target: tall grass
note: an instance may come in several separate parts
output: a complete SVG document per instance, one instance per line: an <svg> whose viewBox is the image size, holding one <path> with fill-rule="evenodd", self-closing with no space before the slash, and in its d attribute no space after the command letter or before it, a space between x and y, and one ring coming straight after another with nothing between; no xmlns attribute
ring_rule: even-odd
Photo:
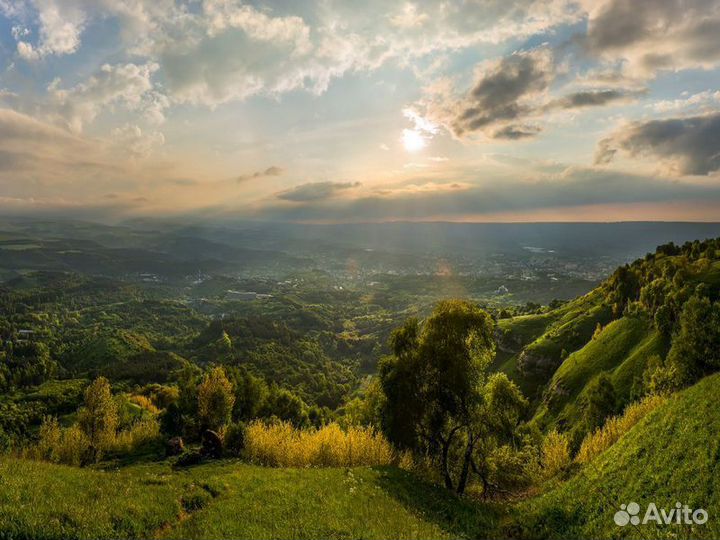
<svg viewBox="0 0 720 540"><path fill-rule="evenodd" d="M390 464L393 460L394 454L392 446L382 435L371 428L351 426L344 430L335 422L318 429L306 430L295 429L289 422L268 423L256 421L247 426L245 456L254 463L274 467L322 467L367 466Z"/></svg>
<svg viewBox="0 0 720 540"><path fill-rule="evenodd" d="M545 438L542 445L541 466L541 477L546 478L552 478L567 468L571 464L569 439L566 434L562 434L553 429Z"/></svg>
<svg viewBox="0 0 720 540"><path fill-rule="evenodd" d="M34 447L27 449L24 453L26 457L77 466L85 464L90 460L91 455L89 438L77 425L67 428L60 428L56 418L46 417L40 429L39 443Z"/></svg>
<svg viewBox="0 0 720 540"><path fill-rule="evenodd" d="M129 397L128 401L135 404L149 412L154 415L158 415L161 411L153 402L149 397L142 395L134 395Z"/></svg>
<svg viewBox="0 0 720 540"><path fill-rule="evenodd" d="M133 424L129 429L118 432L112 441L109 446L108 451L119 454L128 454L142 446L160 438L160 427L158 421L153 417L141 419Z"/></svg>
<svg viewBox="0 0 720 540"><path fill-rule="evenodd" d="M575 458L576 462L583 464L589 462L609 448L644 417L666 401L667 397L652 395L628 406L622 414L608 419L603 426L586 436L582 443L579 451Z"/></svg>
<svg viewBox="0 0 720 540"><path fill-rule="evenodd" d="M160 428L157 420L153 417L141 419L132 425L129 429L118 432L107 438L101 447L93 447L89 438L78 424L65 428L61 427L55 417L46 417L41 425L38 443L27 448L21 453L24 457L57 463L78 466L85 465L93 461L99 461L106 453L117 454L128 454L146 444L159 439L160 435Z"/></svg>

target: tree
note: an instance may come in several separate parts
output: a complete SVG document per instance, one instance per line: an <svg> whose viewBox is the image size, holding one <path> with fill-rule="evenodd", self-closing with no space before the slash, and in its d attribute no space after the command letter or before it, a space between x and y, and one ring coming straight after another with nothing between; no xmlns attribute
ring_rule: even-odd
<svg viewBox="0 0 720 540"><path fill-rule="evenodd" d="M671 348L668 354L667 363L667 368L675 370L681 385L691 384L699 378L720 368L720 303L716 302L712 303L708 298L695 295L690 298L683 307L679 321L679 330L673 339Z"/></svg>
<svg viewBox="0 0 720 540"><path fill-rule="evenodd" d="M79 425L90 441L96 456L113 442L117 431L119 419L117 404L113 398L109 381L103 377L99 377L86 388L84 395L84 404L79 413Z"/></svg>
<svg viewBox="0 0 720 540"><path fill-rule="evenodd" d="M655 326L662 335L668 337L672 335L674 321L673 316L674 316L672 308L668 303L664 303L655 311L654 320Z"/></svg>
<svg viewBox="0 0 720 540"><path fill-rule="evenodd" d="M383 359L380 365L380 383L384 394L382 418L383 428L388 438L400 447L427 454L436 459L446 487L463 494L471 470L482 477L483 466L496 441L505 439L515 426L526 402L515 385L501 374L487 378L486 371L495 354L494 323L490 315L468 302L452 300L439 303L432 314L422 325L415 319L410 319L391 335L390 344L393 355Z"/></svg>
<svg viewBox="0 0 720 540"><path fill-rule="evenodd" d="M665 363L659 355L653 355L648 358L645 369L643 373L643 389L645 393L657 395L669 394L679 389L682 385L682 381L676 367L665 365Z"/></svg>
<svg viewBox="0 0 720 540"><path fill-rule="evenodd" d="M233 420L250 420L257 417L268 399L269 391L267 385L263 379L255 376L247 371L243 366L238 368L229 368L226 373L234 388L235 401L232 414Z"/></svg>
<svg viewBox="0 0 720 540"><path fill-rule="evenodd" d="M617 399L615 390L611 380L608 374L603 372L592 380L588 385L583 402L583 421L586 432L589 432L601 426L606 418L616 412L617 406Z"/></svg>
<svg viewBox="0 0 720 540"><path fill-rule="evenodd" d="M198 387L198 415L202 428L216 430L227 424L230 420L235 398L232 385L228 379L224 369L220 367L216 367L209 372L205 377L203 381Z"/></svg>
<svg viewBox="0 0 720 540"><path fill-rule="evenodd" d="M274 417L291 423L296 427L301 427L305 426L309 423L308 412L308 408L304 401L298 396L289 390L273 385L270 388L269 394L262 411L263 416L270 417Z"/></svg>

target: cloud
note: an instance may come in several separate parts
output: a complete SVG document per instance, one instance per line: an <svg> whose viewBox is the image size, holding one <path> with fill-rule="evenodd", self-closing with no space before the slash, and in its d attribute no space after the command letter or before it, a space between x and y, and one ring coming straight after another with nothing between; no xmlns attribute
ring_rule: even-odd
<svg viewBox="0 0 720 540"><path fill-rule="evenodd" d="M646 121L632 123L599 142L595 159L597 163L609 163L619 151L632 157L648 156L666 163L674 174L699 175L709 174L720 169L720 112L707 115Z"/></svg>
<svg viewBox="0 0 720 540"><path fill-rule="evenodd" d="M162 109L169 105L166 99L153 89L152 75L158 69L158 65L154 63L139 64L127 63L113 65L105 64L85 81L67 89L61 87L61 82L58 78L48 86L48 100L41 106L53 121L64 124L75 132L80 132L85 124L92 121L102 110L111 105L119 105L131 111L146 112L150 120L156 121L162 118Z"/></svg>
<svg viewBox="0 0 720 540"><path fill-rule="evenodd" d="M133 156L138 157L147 157L158 147L162 146L165 142L165 136L160 132L156 131L144 132L140 126L129 124L123 126L115 129L111 132L112 138Z"/></svg>
<svg viewBox="0 0 720 540"><path fill-rule="evenodd" d="M12 108L78 133L82 132L85 126L90 123L101 113L111 113L118 109L137 114L138 118L147 123L155 125L162 123L164 116L163 111L170 105L167 97L155 90L152 76L158 68L157 64L151 63L141 64L126 63L113 65L104 64L93 74L83 81L69 88L63 87L62 80L56 77L48 86L46 95L40 98L29 95L0 90L0 100Z"/></svg>
<svg viewBox="0 0 720 540"><path fill-rule="evenodd" d="M540 126L530 125L509 125L496 130L492 134L492 138L496 139L517 140L535 137L541 130Z"/></svg>
<svg viewBox="0 0 720 540"><path fill-rule="evenodd" d="M672 70L715 67L720 61L720 41L717 37L720 33L720 3L716 0L655 0L651 2L618 0L592 1L586 0L589 13L587 33L580 41L590 53L609 62L623 61L626 73L652 78L661 70Z"/></svg>
<svg viewBox="0 0 720 540"><path fill-rule="evenodd" d="M417 220L461 218L465 216L478 216L512 212L520 214L546 209L567 209L586 206L666 204L690 201L720 202L720 186L675 181L592 168L571 168L554 175L541 175L532 180L524 181L498 179L481 184L463 183L438 184L419 180L414 184L406 184L370 192L364 191L356 196L331 199L319 197L298 200L294 205L271 204L255 210L255 217L294 221L361 221L407 219Z"/></svg>
<svg viewBox="0 0 720 540"><path fill-rule="evenodd" d="M30 61L37 60L52 55L64 55L71 54L77 51L81 44L80 36L84 29L87 21L87 14L78 1L48 0L33 0L32 4L37 13L37 22L39 29L39 41L34 45L24 39L28 37L27 31L12 32L17 42L17 53L22 58ZM23 13L27 8L23 6Z"/></svg>
<svg viewBox="0 0 720 540"><path fill-rule="evenodd" d="M528 127L514 123L533 109L530 100L546 90L554 77L553 59L550 50L545 47L531 51L518 52L484 67L479 78L475 83L469 94L456 110L452 125L453 132L460 137L468 133L483 131L495 137L494 132L509 128L516 130L524 130Z"/></svg>
<svg viewBox="0 0 720 540"><path fill-rule="evenodd" d="M410 2L406 2L396 14L390 17L391 24L397 27L404 28L410 28L422 26L425 23L430 19L429 13L420 12L418 6Z"/></svg>
<svg viewBox="0 0 720 540"><path fill-rule="evenodd" d="M663 100L657 101L649 105L654 111L662 113L686 109L697 109L710 111L716 108L720 105L720 91L715 91L708 90L690 95L683 93L684 97L673 100Z"/></svg>
<svg viewBox="0 0 720 540"><path fill-rule="evenodd" d="M646 92L633 92L615 89L591 91L582 91L571 93L548 104L547 108L550 110L555 108L564 109L576 109L594 106L603 106L611 103L627 101L632 99L638 95L644 94Z"/></svg>
<svg viewBox="0 0 720 540"><path fill-rule="evenodd" d="M257 171L250 174L246 174L238 176L237 179L238 182L244 182L248 180L260 178L265 177L274 177L283 175L285 171L283 168L276 166L271 166L263 170Z"/></svg>
<svg viewBox="0 0 720 540"><path fill-rule="evenodd" d="M127 125L115 132L113 138L103 139L89 138L9 109L0 109L0 192L6 198L30 201L34 200L55 201L61 205L70 203L74 206L85 204L94 205L108 192L136 194L140 191L160 189L167 183L179 177L175 165L146 159L147 145L162 144L162 136L156 133L145 133L136 126ZM178 163L177 168L187 170L187 165ZM167 204L173 204L170 198L166 198Z"/></svg>
<svg viewBox="0 0 720 540"><path fill-rule="evenodd" d="M557 65L554 51L546 45L532 50L516 52L508 56L481 64L476 68L477 76L471 89L459 98L448 85L439 85L430 88L429 97L420 101L417 105L429 119L442 125L457 138L467 138L479 133L491 139L505 139L516 140L534 137L543 129L539 123L545 114L558 110L573 110L629 101L643 95L644 91L613 88L600 90L575 91L553 99L549 95L550 88L563 68Z"/></svg>
<svg viewBox="0 0 720 540"><path fill-rule="evenodd" d="M324 200L332 198L340 192L350 189L361 187L361 182L328 182L317 182L302 184L288 190L277 193L276 197L283 200L297 202L302 202Z"/></svg>
<svg viewBox="0 0 720 540"><path fill-rule="evenodd" d="M204 0L190 3L171 0L20 0L14 2L1 0L0 11L14 22L18 54L23 59L36 60L52 55L72 54L80 50L84 33L110 21L117 26L127 57L159 63L168 94L173 101L213 106L259 94L276 95L300 89L319 94L324 92L332 80L351 72L373 70L391 60L402 66L436 52L455 51L483 43L498 43L510 39L521 39L582 17L574 0L493 0L444 3L421 1L403 3L389 15L385 1L373 0L360 4L348 2L278 4L261 8L234 0ZM38 28L37 40L24 31L30 28Z"/></svg>

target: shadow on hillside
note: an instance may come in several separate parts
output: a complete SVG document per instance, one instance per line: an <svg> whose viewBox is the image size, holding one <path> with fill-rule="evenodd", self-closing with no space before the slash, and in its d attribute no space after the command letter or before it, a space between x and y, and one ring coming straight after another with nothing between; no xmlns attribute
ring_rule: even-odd
<svg viewBox="0 0 720 540"><path fill-rule="evenodd" d="M497 512L489 505L466 499L460 498L440 487L432 485L405 471L392 467L380 467L376 470L382 472L377 482L383 490L401 503L414 513L421 515L424 520L434 523L453 536L472 538L486 538L491 535L496 523Z"/></svg>

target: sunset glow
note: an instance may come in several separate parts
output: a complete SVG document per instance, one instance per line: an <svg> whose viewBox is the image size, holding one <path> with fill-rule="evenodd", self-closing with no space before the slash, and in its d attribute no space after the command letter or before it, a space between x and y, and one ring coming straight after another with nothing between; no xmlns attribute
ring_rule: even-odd
<svg viewBox="0 0 720 540"><path fill-rule="evenodd" d="M655 219L671 219L670 203L687 207L699 199L718 208L697 219L720 218L720 180L717 141L720 135L720 40L708 29L720 19L718 0L694 0L680 10L678 0L634 3L630 12L620 0L576 0L513 2L291 2L223 0L165 0L153 1L19 0L0 4L0 210L12 214L67 215L112 221L133 217L195 215L290 221L467 219L553 214L559 221L577 217L585 206L613 208L613 214L632 221L641 207ZM434 190L447 184L463 184L464 190Z"/></svg>

